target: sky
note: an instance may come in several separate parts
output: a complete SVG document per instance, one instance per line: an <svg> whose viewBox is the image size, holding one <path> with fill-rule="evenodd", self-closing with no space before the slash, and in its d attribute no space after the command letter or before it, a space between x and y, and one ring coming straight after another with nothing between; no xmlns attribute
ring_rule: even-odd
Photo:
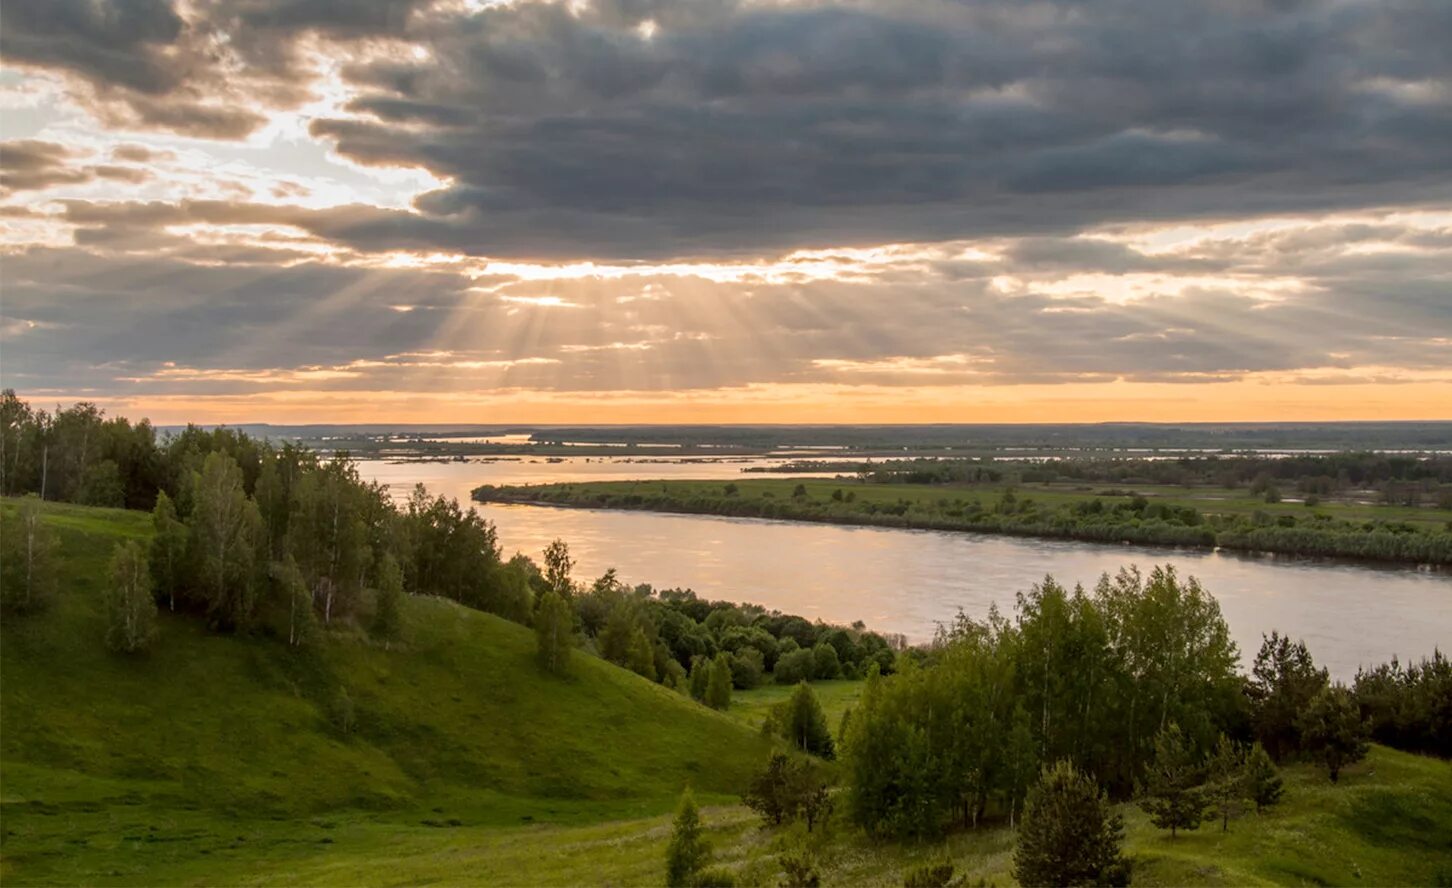
<svg viewBox="0 0 1452 888"><path fill-rule="evenodd" d="M5 4L0 51L0 379L40 405L90 399L112 412L162 422L456 422L460 423L1257 421L1452 418L1452 4L1444 0L887 0L856 2L658 0L25 0Z"/></svg>

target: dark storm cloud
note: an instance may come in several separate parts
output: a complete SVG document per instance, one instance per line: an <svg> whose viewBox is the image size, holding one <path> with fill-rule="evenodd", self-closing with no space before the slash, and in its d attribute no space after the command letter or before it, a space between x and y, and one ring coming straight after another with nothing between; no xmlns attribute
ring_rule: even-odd
<svg viewBox="0 0 1452 888"><path fill-rule="evenodd" d="M162 0L60 0L8 9L3 50L17 62L71 71L142 124L229 138L254 128L267 108L298 104L314 85L300 49L311 35L335 42L352 95L344 116L313 120L311 132L361 164L422 167L449 183L404 212L346 208L308 216L308 229L366 251L411 247L498 256L647 258L774 252L796 247L1069 232L1106 222L1303 212L1452 201L1452 5L1442 0L1228 0L1204 4L1139 0L888 0L834 4L599 0L584 5L525 1L473 10L421 0L206 0L184 18ZM347 48L394 37L427 52L360 55Z"/></svg>
<svg viewBox="0 0 1452 888"><path fill-rule="evenodd" d="M842 6L705 3L658 7L612 4L575 13L562 4L517 3L446 21L421 19L412 36L431 51L427 61L353 65L345 73L362 94L352 105L358 116L315 121L312 131L362 163L421 166L452 183L418 200L417 211L322 223L317 230L366 250L399 241L485 255L649 257L768 251L799 246L1065 231L1111 221L1322 210L1449 200L1452 195L1451 16L1442 0L1170 3L1123 0L976 0L957 4L903 0Z"/></svg>

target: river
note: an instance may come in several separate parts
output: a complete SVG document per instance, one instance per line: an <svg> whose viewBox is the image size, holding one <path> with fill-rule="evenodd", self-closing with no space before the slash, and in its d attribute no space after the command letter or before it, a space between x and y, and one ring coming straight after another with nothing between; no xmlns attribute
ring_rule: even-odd
<svg viewBox="0 0 1452 888"><path fill-rule="evenodd" d="M1350 680L1358 666L1400 657L1404 662L1452 645L1452 576L1443 571L1356 565L1293 558L1105 545L946 532L838 526L703 516L489 504L476 506L497 527L506 556L520 550L538 560L543 547L557 537L569 543L579 577L589 579L614 566L627 582L648 582L659 588L688 587L705 597L754 603L831 622L864 621L870 628L923 640L959 610L981 618L993 603L1010 614L1015 594L1050 574L1063 583L1092 585L1101 575L1127 565L1174 564L1181 574L1195 576L1217 598L1247 667L1265 633L1274 628L1306 640L1317 660L1340 679ZM364 475L390 484L398 494L420 481L434 492L468 501L471 488L484 483L537 483L545 481L736 476L742 464L646 464L573 460L552 464L359 462Z"/></svg>

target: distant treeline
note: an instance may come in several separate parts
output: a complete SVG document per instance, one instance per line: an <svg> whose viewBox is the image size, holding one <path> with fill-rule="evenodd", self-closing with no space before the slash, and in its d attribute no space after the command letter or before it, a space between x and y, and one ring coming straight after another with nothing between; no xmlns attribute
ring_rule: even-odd
<svg viewBox="0 0 1452 888"><path fill-rule="evenodd" d="M1420 564L1452 564L1452 530L1391 521L1349 521L1314 512L1300 516L1256 512L1249 515L1207 515L1192 507L1152 501L1144 497L1091 497L1057 505L1008 489L986 506L976 498L944 496L933 501L900 499L894 503L857 498L849 485L826 498L811 496L801 484L792 497L742 497L736 484L727 483L718 494L680 493L667 486L659 492L615 492L586 485L564 484L523 487L482 487L473 492L475 499L510 502L536 502L597 508L611 508L923 529L951 530L1114 543L1210 548Z"/></svg>
<svg viewBox="0 0 1452 888"><path fill-rule="evenodd" d="M1304 646L1274 633L1264 639L1248 677L1237 672L1238 652L1216 602L1194 579L1182 580L1171 568L1157 568L1146 577L1133 569L1103 579L1093 591L1069 590L1050 580L1019 596L1012 620L994 613L982 623L960 616L928 649L903 658L898 676L870 679L861 703L848 713L842 747L851 813L869 832L928 838L992 814L1007 815L1019 807L1043 765L1068 761L1120 798L1160 792L1169 754L1181 758L1178 788L1193 829L1209 802L1196 795L1217 745L1242 761L1253 742L1279 761L1309 756L1324 763L1334 780L1340 767L1357 759L1368 738L1413 751L1452 757L1452 665L1440 652L1410 669L1394 664L1359 673L1352 688L1332 684Z"/></svg>
<svg viewBox="0 0 1452 888"><path fill-rule="evenodd" d="M855 627L830 626L755 606L700 600L688 589L656 593L648 586L627 587L610 571L589 586L573 580L567 545L557 540L546 553L543 567L522 554L505 560L494 527L471 510L417 487L400 507L385 486L364 481L347 455L325 457L291 441L277 445L231 429L194 427L159 437L149 423L107 417L92 404L80 404L50 415L5 392L0 433L0 492L30 496L6 522L3 609L12 614L43 608L53 590L52 546L35 497L92 505L151 510L153 534L140 565L129 562L128 597L144 569L146 590L166 609L197 613L220 630L271 633L297 647L310 643L319 625L359 625L390 641L401 635L396 597L405 594L438 596L530 626L541 594L553 590L571 606L576 643L658 681L682 688L689 669L720 661L734 687L752 687L773 673L779 681L863 676L870 664L888 673L903 642ZM118 614L131 621L137 604L129 598ZM144 633L128 632L128 648L142 646Z"/></svg>
<svg viewBox="0 0 1452 888"><path fill-rule="evenodd" d="M1090 456L1039 461L1026 461L927 457L869 462L848 460L803 460L770 467L753 467L747 472L848 472L872 483L925 484L1081 483L1123 485L1209 486L1245 490L1258 496L1290 493L1316 497L1374 491L1381 502L1399 505L1433 505L1452 509L1452 456L1351 452L1334 454L1296 455L1275 458L1255 456L1189 456L1165 459Z"/></svg>

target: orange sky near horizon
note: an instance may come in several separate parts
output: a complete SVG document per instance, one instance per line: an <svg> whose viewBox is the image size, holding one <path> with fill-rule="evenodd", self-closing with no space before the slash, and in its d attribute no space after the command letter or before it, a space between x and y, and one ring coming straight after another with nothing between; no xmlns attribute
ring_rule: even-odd
<svg viewBox="0 0 1452 888"><path fill-rule="evenodd" d="M1337 385L1242 382L1186 384L1125 382L1052 385L926 387L760 385L733 389L685 392L534 393L530 392L485 393L289 391L243 395L97 398L95 402L112 414L149 419L156 425L270 423L274 424L379 423L420 424L846 424L1186 422L1292 422L1452 420L1452 382L1337 384ZM49 403L45 397L34 397L36 407Z"/></svg>

